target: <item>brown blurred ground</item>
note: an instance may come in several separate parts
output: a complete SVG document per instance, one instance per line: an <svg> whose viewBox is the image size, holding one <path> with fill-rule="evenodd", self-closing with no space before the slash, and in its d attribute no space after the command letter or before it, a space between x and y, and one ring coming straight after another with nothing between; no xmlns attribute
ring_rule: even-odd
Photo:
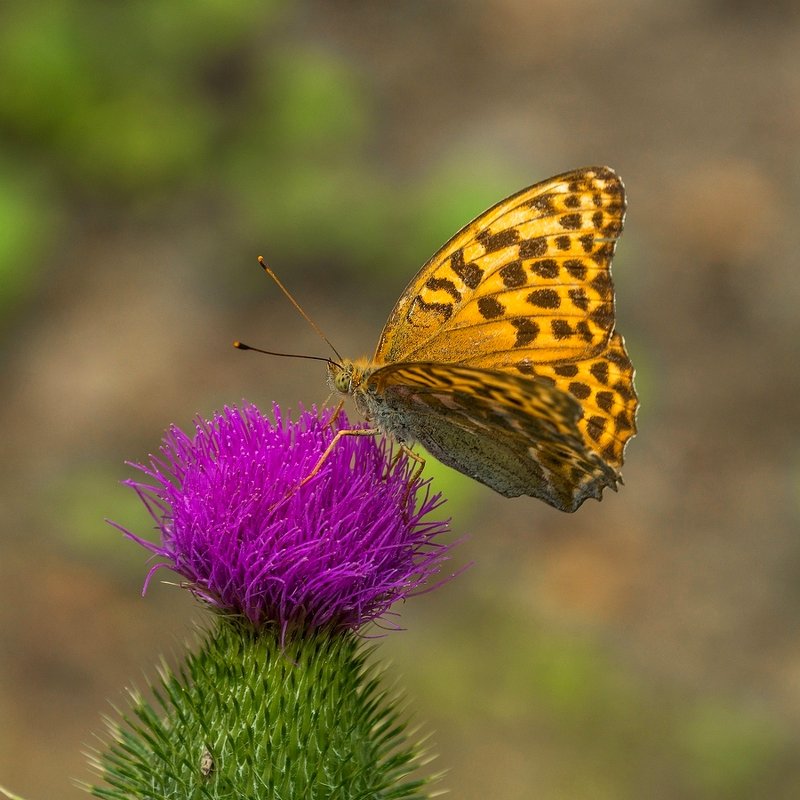
<svg viewBox="0 0 800 800"><path fill-rule="evenodd" d="M482 181L495 163L498 189L486 202L573 166L609 163L626 181L630 209L615 263L619 323L638 371L639 435L629 447L622 491L565 516L529 499L506 501L479 486L452 479L454 529L471 534L458 555L476 565L443 590L408 604L401 619L408 629L381 642L435 743L454 798L800 797L800 440L798 434L800 283L796 236L800 196L800 15L793 3L700 2L424 2L401 3L298 3L281 11L265 33L251 31L251 48L279 48L288 60L312 46L347 63L377 114L358 155L382 184L410 199L436 190L431 175L459 173L459 187ZM230 349L234 337L272 348L317 354L322 346L259 273L251 243L259 247L344 354L367 354L405 281L453 229L426 232L430 240L405 267L392 261L404 231L386 230L386 260L360 276L349 271L334 247L299 271L283 243L251 229L247 243L228 237L211 203L185 218L135 214L118 198L106 205L102 195L77 199L72 225L40 261L38 288L16 311L4 335L1 415L3 552L0 564L0 782L29 798L79 797L67 780L86 776L82 752L109 706L187 632L200 613L173 587L155 585L145 600L138 597L145 556L101 525L103 516L146 527L117 480L129 475L122 463L155 449L162 429L245 397L263 406L325 400L324 376L312 364L266 360ZM236 63L215 77L236 89Z"/></svg>

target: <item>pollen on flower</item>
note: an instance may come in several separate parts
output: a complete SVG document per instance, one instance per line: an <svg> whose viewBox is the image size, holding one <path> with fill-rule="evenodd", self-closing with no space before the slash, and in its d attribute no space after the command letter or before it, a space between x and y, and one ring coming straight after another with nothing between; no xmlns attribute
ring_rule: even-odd
<svg viewBox="0 0 800 800"><path fill-rule="evenodd" d="M332 411L302 411L295 422L284 416L276 404L272 421L251 404L241 408L227 407L210 420L198 419L191 435L174 426L166 432L159 455L150 457L150 464L133 464L146 478L123 482L135 490L156 522L161 542L150 542L117 525L127 536L163 559L147 575L163 565L180 574L191 591L222 612L243 617L257 628L276 623L283 633L295 627L357 627L386 614L392 604L425 586L441 569L451 546L435 541L449 527L447 520L427 518L444 502L439 494L430 494L427 483L413 479L413 467L404 455L393 462L387 442L364 436L343 436L317 473L304 484L338 429L352 427L344 414L331 424Z"/></svg>

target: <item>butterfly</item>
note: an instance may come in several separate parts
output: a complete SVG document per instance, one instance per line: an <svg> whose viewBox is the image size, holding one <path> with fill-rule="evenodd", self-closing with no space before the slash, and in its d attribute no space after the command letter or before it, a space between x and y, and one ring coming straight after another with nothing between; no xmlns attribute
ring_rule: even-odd
<svg viewBox="0 0 800 800"><path fill-rule="evenodd" d="M634 371L621 336L615 329L615 301L610 269L616 242L622 230L626 205L624 185L609 167L587 167L545 180L502 200L459 231L419 271L400 296L383 329L373 358L328 363L328 383L337 391L352 397L360 413L378 430L409 448L415 441L443 463L509 497L529 495L565 512L574 512L589 496L600 500L605 487L617 489L626 444L636 433L637 396L633 384Z"/></svg>

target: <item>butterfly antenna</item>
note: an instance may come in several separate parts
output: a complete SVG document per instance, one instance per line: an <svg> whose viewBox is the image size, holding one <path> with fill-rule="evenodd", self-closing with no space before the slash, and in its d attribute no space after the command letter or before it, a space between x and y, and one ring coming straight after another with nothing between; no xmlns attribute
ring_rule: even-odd
<svg viewBox="0 0 800 800"><path fill-rule="evenodd" d="M329 358L324 357L320 357L302 354L294 354L271 351L248 345L237 340L232 343L234 347L241 350L249 350L260 353L273 356L304 359L321 361L329 364L333 364L337 366L341 366Z"/></svg>
<svg viewBox="0 0 800 800"><path fill-rule="evenodd" d="M342 357L317 324L312 320L282 283L277 276L265 262L262 256L258 256L258 260L267 275L273 280L302 317L305 319L312 328L328 345L341 362ZM257 348L247 348L251 350Z"/></svg>

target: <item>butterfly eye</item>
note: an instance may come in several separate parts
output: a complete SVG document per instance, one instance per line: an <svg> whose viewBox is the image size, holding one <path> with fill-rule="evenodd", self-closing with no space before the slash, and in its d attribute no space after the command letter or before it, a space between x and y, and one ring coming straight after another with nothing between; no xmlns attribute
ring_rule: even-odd
<svg viewBox="0 0 800 800"><path fill-rule="evenodd" d="M350 379L348 374L344 370L340 370L334 377L334 383L335 387L339 392L347 394L350 388Z"/></svg>

